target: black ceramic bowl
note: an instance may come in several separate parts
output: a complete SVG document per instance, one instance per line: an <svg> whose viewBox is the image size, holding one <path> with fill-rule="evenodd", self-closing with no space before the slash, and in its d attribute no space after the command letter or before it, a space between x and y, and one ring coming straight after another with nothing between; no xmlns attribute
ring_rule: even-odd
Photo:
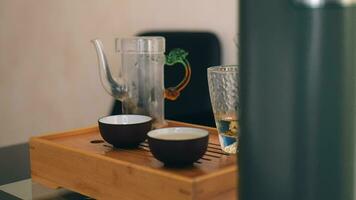
<svg viewBox="0 0 356 200"><path fill-rule="evenodd" d="M209 132L205 130L196 128L180 127L174 127L170 128L165 128L153 130L148 133L148 141L150 149L155 158L159 160L168 166L182 166L191 165L205 154L208 146L209 136Z"/></svg>
<svg viewBox="0 0 356 200"><path fill-rule="evenodd" d="M152 118L147 116L141 115L114 115L110 116L103 117L98 120L99 128L102 138L107 142L111 144L116 147L125 148L132 148L136 147L147 138L147 133L151 130L152 122Z"/></svg>

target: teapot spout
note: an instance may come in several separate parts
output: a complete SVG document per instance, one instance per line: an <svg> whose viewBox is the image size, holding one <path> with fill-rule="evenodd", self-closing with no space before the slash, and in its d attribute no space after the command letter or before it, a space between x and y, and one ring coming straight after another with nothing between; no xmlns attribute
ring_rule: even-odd
<svg viewBox="0 0 356 200"><path fill-rule="evenodd" d="M112 96L116 99L122 101L127 95L127 90L120 77L119 78L117 81L112 75L110 69L109 64L105 55L102 42L98 39L93 39L95 40L91 40L96 50L97 55L98 59L98 63L100 78L102 84L105 90Z"/></svg>

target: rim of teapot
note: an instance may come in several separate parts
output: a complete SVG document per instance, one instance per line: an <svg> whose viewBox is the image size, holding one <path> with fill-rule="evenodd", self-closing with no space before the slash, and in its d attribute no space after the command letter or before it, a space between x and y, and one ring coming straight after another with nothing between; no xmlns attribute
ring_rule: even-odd
<svg viewBox="0 0 356 200"><path fill-rule="evenodd" d="M155 53L159 53L160 54L165 52L165 38L161 36L135 36L131 37L120 37L115 39L116 47L116 51L120 53Z"/></svg>

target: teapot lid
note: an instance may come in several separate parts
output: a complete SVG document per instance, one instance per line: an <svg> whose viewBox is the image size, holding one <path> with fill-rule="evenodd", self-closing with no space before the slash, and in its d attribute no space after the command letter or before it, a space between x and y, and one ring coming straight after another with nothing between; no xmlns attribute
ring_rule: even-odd
<svg viewBox="0 0 356 200"><path fill-rule="evenodd" d="M121 38L117 38L116 41L116 51L122 53L135 53L144 54L149 53L160 54L165 52L165 38L160 36L145 36L141 37L137 37Z"/></svg>

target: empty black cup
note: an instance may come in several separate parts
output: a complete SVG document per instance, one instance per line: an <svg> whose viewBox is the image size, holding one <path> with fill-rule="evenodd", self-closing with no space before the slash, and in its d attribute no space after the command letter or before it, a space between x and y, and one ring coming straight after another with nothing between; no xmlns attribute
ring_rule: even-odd
<svg viewBox="0 0 356 200"><path fill-rule="evenodd" d="M98 120L99 127L100 133L103 139L107 142L111 144L116 147L123 148L134 148L136 147L147 138L147 133L151 130L152 124L152 118L148 116L140 115L128 115L115 115L103 117Z"/></svg>

